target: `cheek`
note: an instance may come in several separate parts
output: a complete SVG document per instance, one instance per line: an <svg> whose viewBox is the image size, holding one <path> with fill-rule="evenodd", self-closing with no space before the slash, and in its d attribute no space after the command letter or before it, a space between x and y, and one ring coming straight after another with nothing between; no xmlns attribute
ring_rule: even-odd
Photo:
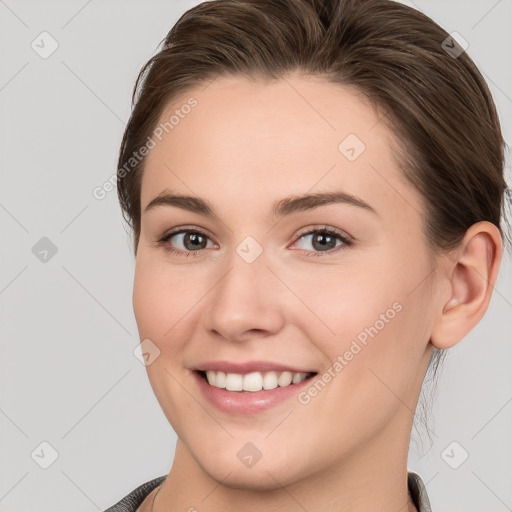
<svg viewBox="0 0 512 512"><path fill-rule="evenodd" d="M171 335L174 327L193 307L194 303L197 302L200 291L193 281L188 279L184 276L184 267L171 270L169 266L164 264L161 259L154 258L141 252L137 257L134 280L133 293L133 308L139 330L140 336L151 337L161 340Z"/></svg>
<svg viewBox="0 0 512 512"><path fill-rule="evenodd" d="M175 365L181 365L183 351L187 337L184 332L188 318L187 314L197 299L192 296L194 287L187 285L182 273L169 271L169 267L147 253L139 251L136 262L133 291L133 307L139 334L140 340L149 339L158 348L159 353L146 368L150 384L159 403L170 424L179 431L182 420L181 411L193 407L192 401L179 385ZM188 289L190 296L185 293Z"/></svg>
<svg viewBox="0 0 512 512"><path fill-rule="evenodd" d="M372 262L366 260L364 265L351 265L329 268L325 267L302 275L308 277L292 281L292 275L287 276L288 282L295 283L293 289L307 307L297 302L295 314L290 310L294 320L325 356L326 367L339 361L332 371L337 375L345 375L338 382L349 380L353 389L356 384L364 387L373 383L379 387L383 386L369 370L373 370L387 382L398 389L404 389L423 355L428 339L429 316L428 297L423 280L428 274L426 260L423 272L420 258L416 260L415 266L407 265L406 258L391 254L382 254Z"/></svg>
<svg viewBox="0 0 512 512"><path fill-rule="evenodd" d="M176 352L177 347L167 342L175 333L172 327L178 322L180 315L179 309L180 301L173 300L173 297L180 297L180 292L164 276L157 266L151 264L150 259L139 254L137 258L134 280L133 293L133 308L139 334L140 341L148 339L158 348L160 357L156 358L152 364L147 366L148 374L155 376L155 371L163 371L162 365L169 355L169 350Z"/></svg>
<svg viewBox="0 0 512 512"><path fill-rule="evenodd" d="M151 266L146 263L143 255L139 253L136 264L133 291L133 308L141 339L157 337L155 335L163 330L162 320L163 322L162 310L165 309L163 289L159 284L157 273L150 270Z"/></svg>
<svg viewBox="0 0 512 512"><path fill-rule="evenodd" d="M357 337L364 341L366 331L376 324L379 332L385 330L394 321L404 295L389 269L384 273L383 268L368 264L364 266L344 264L342 261L339 266L311 268L306 272L291 272L282 279L289 284L300 301L295 300L295 321L299 321L305 332L309 332L311 341L321 338L325 340L333 339L335 353L338 347L343 348L344 342ZM294 315L292 307L289 312Z"/></svg>
<svg viewBox="0 0 512 512"><path fill-rule="evenodd" d="M207 292L213 286L212 273L198 265L170 265L164 256L141 252L137 256L133 289L133 307L140 339L150 339L159 349L161 355L147 369L150 378L159 379L157 371L182 366L184 353L195 330L200 325L202 308L207 301ZM165 375L160 375L164 380L169 378Z"/></svg>

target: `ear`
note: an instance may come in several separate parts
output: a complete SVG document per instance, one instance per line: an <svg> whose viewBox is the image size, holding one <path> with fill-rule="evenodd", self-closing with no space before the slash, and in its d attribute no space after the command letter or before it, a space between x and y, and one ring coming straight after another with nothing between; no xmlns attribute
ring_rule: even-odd
<svg viewBox="0 0 512 512"><path fill-rule="evenodd" d="M452 347L464 338L476 325L481 319L487 310L498 274L503 248L503 244L500 232L494 224L484 221L473 224L467 231L460 245L448 254L447 266L448 291L440 304L440 310L431 335L431 344L440 349L446 349Z"/></svg>

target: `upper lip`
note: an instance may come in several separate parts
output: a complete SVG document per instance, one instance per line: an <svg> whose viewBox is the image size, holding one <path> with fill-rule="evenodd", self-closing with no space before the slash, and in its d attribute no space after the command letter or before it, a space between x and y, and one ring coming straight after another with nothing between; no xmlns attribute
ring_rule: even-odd
<svg viewBox="0 0 512 512"><path fill-rule="evenodd" d="M272 371L281 372L288 371L292 373L316 373L314 370L294 367L284 364L267 361L252 361L236 363L237 362L221 361L209 361L202 363L195 368L196 371L205 371L209 370L216 371L221 371L228 373L245 374L255 372L260 372L262 373Z"/></svg>

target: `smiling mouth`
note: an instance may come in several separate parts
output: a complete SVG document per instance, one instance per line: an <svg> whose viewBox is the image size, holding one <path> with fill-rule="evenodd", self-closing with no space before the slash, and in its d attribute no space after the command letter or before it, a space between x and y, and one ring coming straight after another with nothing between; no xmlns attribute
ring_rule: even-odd
<svg viewBox="0 0 512 512"><path fill-rule="evenodd" d="M204 371L196 369L196 373L200 375L210 386L229 391L240 392L258 392L264 390L271 390L280 387L286 387L298 384L317 375L317 372L296 372L282 371L254 372L242 374L210 370Z"/></svg>

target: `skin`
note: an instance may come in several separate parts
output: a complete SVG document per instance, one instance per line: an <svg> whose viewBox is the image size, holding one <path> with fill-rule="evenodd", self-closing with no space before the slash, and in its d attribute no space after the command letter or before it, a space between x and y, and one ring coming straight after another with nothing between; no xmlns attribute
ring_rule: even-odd
<svg viewBox="0 0 512 512"><path fill-rule="evenodd" d="M169 478L146 499L140 510L167 511L305 511L416 511L407 491L407 458L414 411L434 346L450 349L475 326L486 311L498 271L502 248L499 230L485 221L471 227L460 246L447 254L431 255L423 233L423 200L403 176L391 154L393 135L364 96L317 78L295 74L271 83L252 83L241 77L219 78L207 86L193 88L166 108L162 123L192 95L199 103L147 156L141 191L141 232L137 251L133 303L141 341L149 337L161 353L147 368L150 382L163 411L179 437ZM269 360L325 372L365 328L373 325L395 302L403 307L325 387L304 406L295 397L265 412L246 417L218 411L202 396L192 376L192 368L207 360ZM290 195L341 190L365 200L377 213L349 204L332 204L292 214L277 221L269 215L273 202ZM209 236L198 256L172 255L158 241L174 227L196 228ZM196 196L211 202L217 217L208 217L172 206L159 206L144 212L145 205L164 191ZM299 234L327 225L342 231L355 241L352 246L338 245L329 254L314 247L312 234L301 240ZM355 134L367 147L355 161L349 161L337 148L347 134ZM247 263L235 250L247 236L252 236L264 251L253 263ZM263 456L251 469L242 464L236 454L248 441L257 446ZM187 253L180 234L165 243Z"/></svg>

